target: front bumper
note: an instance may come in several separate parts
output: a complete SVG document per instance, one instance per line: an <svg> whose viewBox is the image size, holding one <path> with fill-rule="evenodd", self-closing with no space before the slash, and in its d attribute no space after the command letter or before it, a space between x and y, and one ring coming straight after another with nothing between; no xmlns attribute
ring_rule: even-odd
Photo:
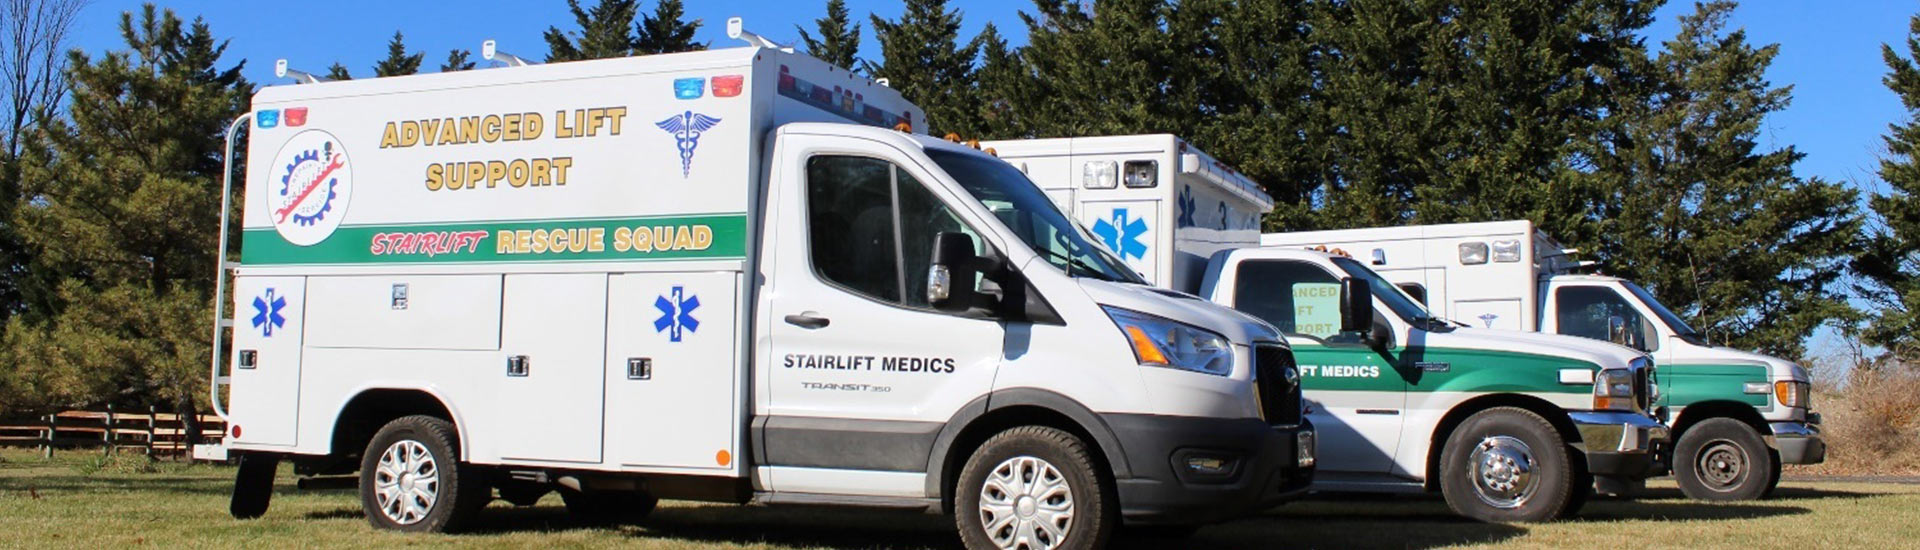
<svg viewBox="0 0 1920 550"><path fill-rule="evenodd" d="M1194 524L1214 522L1257 513L1303 493L1312 482L1314 433L1310 424L1294 427L1273 427L1258 419L1230 419L1129 414L1101 415L1118 440L1133 476L1116 480L1122 515L1126 522L1140 524ZM1189 457L1232 462L1227 473L1204 476L1185 467ZM1310 460L1302 466L1302 454Z"/></svg>
<svg viewBox="0 0 1920 550"><path fill-rule="evenodd" d="M1800 422L1774 422L1769 424L1771 429L1773 442L1783 464L1817 464L1823 462L1826 454L1826 446L1820 432L1818 425Z"/></svg>
<svg viewBox="0 0 1920 550"><path fill-rule="evenodd" d="M1594 475L1634 479L1650 477L1656 468L1656 448L1665 445L1670 437L1669 428L1664 424L1648 416L1620 411L1580 411L1568 413L1581 438L1580 447L1586 458L1588 471Z"/></svg>

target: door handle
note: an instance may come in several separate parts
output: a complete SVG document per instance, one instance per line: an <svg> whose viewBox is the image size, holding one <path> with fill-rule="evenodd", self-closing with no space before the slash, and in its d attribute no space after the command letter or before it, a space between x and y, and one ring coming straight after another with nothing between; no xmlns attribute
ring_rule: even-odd
<svg viewBox="0 0 1920 550"><path fill-rule="evenodd" d="M790 324L804 328L813 329L824 328L830 324L830 319L819 316L812 312L805 312L798 314L789 314L784 317L784 321Z"/></svg>

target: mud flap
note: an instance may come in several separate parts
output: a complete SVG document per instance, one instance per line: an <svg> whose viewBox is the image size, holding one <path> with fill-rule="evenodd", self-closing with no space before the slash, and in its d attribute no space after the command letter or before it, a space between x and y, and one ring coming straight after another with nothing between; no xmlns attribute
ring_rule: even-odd
<svg viewBox="0 0 1920 550"><path fill-rule="evenodd" d="M238 455L238 467L230 507L230 514L237 519L253 519L262 516L267 510L272 496L273 484L279 460L278 455L249 453Z"/></svg>

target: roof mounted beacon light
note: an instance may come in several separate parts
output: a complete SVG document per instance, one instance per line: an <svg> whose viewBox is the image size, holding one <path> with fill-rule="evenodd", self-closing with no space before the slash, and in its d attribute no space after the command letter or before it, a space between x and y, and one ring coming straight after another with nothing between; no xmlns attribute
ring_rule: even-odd
<svg viewBox="0 0 1920 550"><path fill-rule="evenodd" d="M780 44L760 35L744 29L743 19L739 17L730 17L727 22L727 37L743 41L754 47L780 50L787 53L793 53L792 47Z"/></svg>
<svg viewBox="0 0 1920 550"><path fill-rule="evenodd" d="M489 61L498 61L509 67L517 67L533 65L537 63L498 49L495 40L490 39L484 41L482 45L482 58Z"/></svg>
<svg viewBox="0 0 1920 550"><path fill-rule="evenodd" d="M288 78L293 80L300 84L308 84L331 81L329 79L306 72L290 68L287 59L282 58L275 61L275 76L279 78Z"/></svg>

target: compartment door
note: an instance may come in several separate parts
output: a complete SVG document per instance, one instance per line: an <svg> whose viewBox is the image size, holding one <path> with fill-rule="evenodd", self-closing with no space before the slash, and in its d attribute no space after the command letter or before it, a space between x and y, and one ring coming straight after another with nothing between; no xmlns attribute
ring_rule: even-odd
<svg viewBox="0 0 1920 550"><path fill-rule="evenodd" d="M497 441L502 458L600 464L606 317L607 275L602 273L583 274L534 274L505 276L500 360L493 368L475 375L496 379L494 401L485 405L485 415L493 419L491 439ZM509 367L514 357L525 357L524 370Z"/></svg>
<svg viewBox="0 0 1920 550"><path fill-rule="evenodd" d="M731 272L683 273L616 274L610 277L608 292L608 332L605 373L607 401L606 441L608 462L635 467L732 471L737 463L741 407L738 401L737 314L738 273Z"/></svg>
<svg viewBox="0 0 1920 550"><path fill-rule="evenodd" d="M306 277L238 277L234 287L234 325L229 369L232 379L230 411L236 443L282 446L296 445L300 374L304 333ZM254 357L250 366L240 360L247 355Z"/></svg>

